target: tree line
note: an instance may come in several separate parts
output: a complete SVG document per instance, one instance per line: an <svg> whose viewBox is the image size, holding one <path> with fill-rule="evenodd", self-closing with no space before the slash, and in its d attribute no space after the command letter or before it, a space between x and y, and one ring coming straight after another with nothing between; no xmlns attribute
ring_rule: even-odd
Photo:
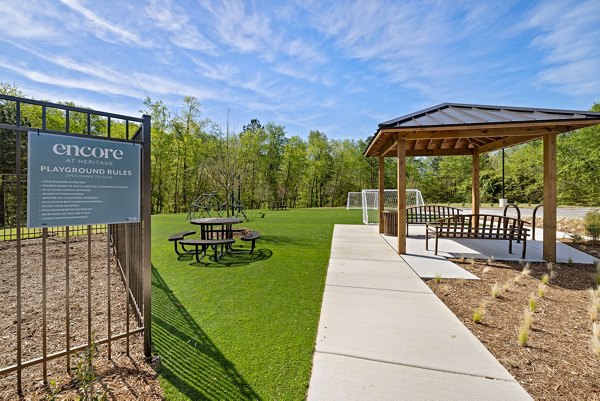
<svg viewBox="0 0 600 401"><path fill-rule="evenodd" d="M359 192L363 189L378 187L378 160L362 156L369 139L331 139L323 132L315 130L302 135L290 135L284 126L274 122L263 123L254 118L236 132L221 126L203 115L197 99L185 96L177 113L171 110L160 100L144 99L141 112L151 115L152 126L152 213L185 213L200 194L216 191L224 202L233 194L249 209L264 208L273 203L284 204L288 207L335 207L346 205L348 192ZM600 125L560 135L558 139L558 200L560 204L600 206ZM407 187L419 189L426 203L469 203L471 195L471 158L467 156L413 157L407 159ZM504 195L512 202L538 204L543 200L543 165L541 140L505 149ZM480 181L482 203L495 203L502 195L502 157L500 151L481 155ZM4 193L14 171L14 133L3 130L0 134L0 185ZM21 111L22 125L41 127L41 107L24 107ZM48 128L57 131L65 130L65 113L49 109L47 114ZM396 188L396 160L388 157L385 161L385 188ZM83 114L71 113L69 123L71 132L85 132L87 122ZM14 123L14 103L0 102L0 122ZM95 117L91 122L92 135L106 135L106 121ZM0 93L23 97L23 92L13 85L0 83ZM111 136L125 136L125 122L112 121ZM10 200L5 195L0 197L0 226L5 225L4 216ZM600 104L595 104L591 110L600 112ZM129 131L134 132L136 127L132 126Z"/></svg>

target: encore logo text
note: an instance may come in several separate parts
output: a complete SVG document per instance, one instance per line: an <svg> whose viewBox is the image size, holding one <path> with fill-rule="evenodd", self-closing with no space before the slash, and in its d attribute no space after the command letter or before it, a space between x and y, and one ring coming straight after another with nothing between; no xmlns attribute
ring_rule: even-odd
<svg viewBox="0 0 600 401"><path fill-rule="evenodd" d="M123 157L123 151L119 149L104 148L96 147L92 148L88 146L68 145L57 143L52 148L54 154L61 155L79 157L83 157L87 158L91 157L99 159L107 159L112 158L120 161Z"/></svg>

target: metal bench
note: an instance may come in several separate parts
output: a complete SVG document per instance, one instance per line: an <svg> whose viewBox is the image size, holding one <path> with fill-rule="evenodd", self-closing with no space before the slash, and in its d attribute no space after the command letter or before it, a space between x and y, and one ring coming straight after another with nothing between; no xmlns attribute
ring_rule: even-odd
<svg viewBox="0 0 600 401"><path fill-rule="evenodd" d="M460 215L462 215L462 210L457 208L447 206L435 205L427 205L425 206L414 206L406 209L407 219L407 224L406 231L408 236L408 230L409 224L425 224L444 218Z"/></svg>
<svg viewBox="0 0 600 401"><path fill-rule="evenodd" d="M432 222L442 218L449 217L462 214L462 210L457 208L447 206L435 205L429 205L425 206L418 206L408 207L406 210L406 233L408 236L409 224L424 224ZM397 211L383 211L384 229L384 235L397 236L397 217Z"/></svg>
<svg viewBox="0 0 600 401"><path fill-rule="evenodd" d="M529 229L524 227L527 222L518 219L496 215L483 215L471 214L469 215L458 215L440 219L434 222L426 223L426 250L429 250L428 243L430 234L435 236L435 253L437 256L438 250L438 238L445 238L485 239L500 240L509 240L509 253L512 253L512 241L523 241L522 258L524 259L526 255L526 242Z"/></svg>
<svg viewBox="0 0 600 401"><path fill-rule="evenodd" d="M182 247L187 254L195 254L196 261L200 263L200 254L202 254L202 257L206 256L206 250L210 247L212 247L214 251L214 257L215 261L220 260L225 253L226 248L236 241L233 239L226 239L184 239L179 241ZM186 245L195 247L195 251L189 251L185 249ZM221 251L219 253L218 248L221 247Z"/></svg>
<svg viewBox="0 0 600 401"><path fill-rule="evenodd" d="M180 232L170 235L172 236L169 236L168 240L174 242L174 248L177 255L181 255L182 253L186 253L186 251L180 252L178 248L178 242L182 240L187 236L192 235L196 233L195 231L182 231L184 232Z"/></svg>

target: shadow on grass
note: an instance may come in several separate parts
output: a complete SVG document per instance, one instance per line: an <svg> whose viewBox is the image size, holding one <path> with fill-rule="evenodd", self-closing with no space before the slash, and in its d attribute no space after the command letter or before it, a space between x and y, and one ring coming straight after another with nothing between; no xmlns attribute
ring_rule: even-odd
<svg viewBox="0 0 600 401"><path fill-rule="evenodd" d="M255 249L253 254L238 252L233 252L226 255L218 261L214 261L214 256L210 253L200 259L200 263L196 261L195 255L191 254L183 254L178 256L178 261L189 261L191 266L199 266L215 268L224 267L246 266L252 263L266 260L272 257L273 252L268 249Z"/></svg>
<svg viewBox="0 0 600 401"><path fill-rule="evenodd" d="M154 352L160 356L159 374L173 386L192 400L261 400L259 396L236 370L234 365L229 361L220 352L175 296L153 265L152 270L152 331Z"/></svg>

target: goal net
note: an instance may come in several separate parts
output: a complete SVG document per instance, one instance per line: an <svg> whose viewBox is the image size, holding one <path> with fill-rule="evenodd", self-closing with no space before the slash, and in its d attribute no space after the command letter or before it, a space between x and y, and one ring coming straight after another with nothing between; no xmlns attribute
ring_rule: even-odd
<svg viewBox="0 0 600 401"><path fill-rule="evenodd" d="M362 209L362 193L360 192L348 192L347 207L347 209Z"/></svg>
<svg viewBox="0 0 600 401"><path fill-rule="evenodd" d="M378 224L379 220L379 194L377 189L362 189L362 200L363 222L365 224ZM406 189L406 207L425 205L421 193L418 189ZM383 203L384 210L397 210L397 189L385 189Z"/></svg>

